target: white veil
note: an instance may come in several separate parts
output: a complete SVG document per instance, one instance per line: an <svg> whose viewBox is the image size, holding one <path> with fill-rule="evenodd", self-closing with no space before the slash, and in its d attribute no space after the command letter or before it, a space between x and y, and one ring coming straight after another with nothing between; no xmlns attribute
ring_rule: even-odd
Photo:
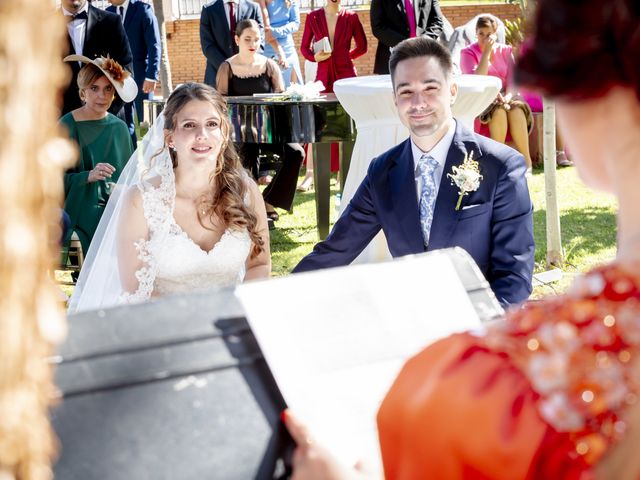
<svg viewBox="0 0 640 480"><path fill-rule="evenodd" d="M169 173L172 179L173 168L168 150L164 145L164 116L162 113L157 119L127 163L114 187L88 250L74 291L69 303L68 313L112 306L127 300L120 279L117 247L120 218L131 188L136 187L142 192L155 188L144 180L156 176L166 180ZM152 284L155 277L153 269L145 268L145 281ZM137 271L136 277L140 278Z"/></svg>

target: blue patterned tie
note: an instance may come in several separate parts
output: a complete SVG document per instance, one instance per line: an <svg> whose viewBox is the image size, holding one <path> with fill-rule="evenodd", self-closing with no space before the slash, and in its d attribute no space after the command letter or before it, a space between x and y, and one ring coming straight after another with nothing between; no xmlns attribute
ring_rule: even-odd
<svg viewBox="0 0 640 480"><path fill-rule="evenodd" d="M421 228L423 234L424 244L428 245L434 210L435 202L437 195L437 187L434 177L434 173L439 163L431 156L426 154L421 157L418 165L422 181L422 186L420 194L420 200L419 204Z"/></svg>

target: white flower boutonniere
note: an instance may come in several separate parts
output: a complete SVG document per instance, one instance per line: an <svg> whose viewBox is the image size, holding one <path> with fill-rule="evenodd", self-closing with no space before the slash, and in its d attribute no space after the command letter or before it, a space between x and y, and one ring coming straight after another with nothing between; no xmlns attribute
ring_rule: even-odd
<svg viewBox="0 0 640 480"><path fill-rule="evenodd" d="M466 195L477 190L483 177L479 171L479 163L473 159L473 151L465 156L463 163L457 167L455 166L452 167L452 173L447 174L453 184L457 186L459 190L459 197L455 209L456 211L460 209L462 199Z"/></svg>

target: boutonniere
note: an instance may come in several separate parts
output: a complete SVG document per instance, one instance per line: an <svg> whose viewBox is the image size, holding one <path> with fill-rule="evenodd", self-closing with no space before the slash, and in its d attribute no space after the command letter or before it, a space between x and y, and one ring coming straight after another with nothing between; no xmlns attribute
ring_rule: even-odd
<svg viewBox="0 0 640 480"><path fill-rule="evenodd" d="M461 165L452 167L452 173L446 174L451 180L453 185L457 186L459 190L459 197L455 209L457 212L460 208L462 199L466 195L477 190L483 177L479 171L479 163L475 160L473 160L473 152L466 154L463 162Z"/></svg>

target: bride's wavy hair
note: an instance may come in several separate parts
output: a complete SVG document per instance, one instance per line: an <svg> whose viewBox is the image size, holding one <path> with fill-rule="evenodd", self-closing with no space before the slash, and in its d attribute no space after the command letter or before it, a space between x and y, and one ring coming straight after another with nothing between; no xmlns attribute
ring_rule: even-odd
<svg viewBox="0 0 640 480"><path fill-rule="evenodd" d="M247 182L251 180L244 170L233 144L229 140L231 127L228 116L226 101L215 89L205 84L197 83L185 83L172 92L167 101L163 112L165 116L165 128L164 145L167 149L167 136L174 131L177 115L187 103L194 100L208 102L212 104L220 117L220 128L222 132L223 140L218 156L215 169L210 176L211 192L200 199L197 210L199 222L205 228L202 218L207 216L213 222L214 216L221 219L226 227L236 230L247 229L253 244L251 256L255 257L264 250L264 242L257 229L257 215L249 208L245 202L248 192ZM174 169L178 164L178 158L176 152L169 148Z"/></svg>

